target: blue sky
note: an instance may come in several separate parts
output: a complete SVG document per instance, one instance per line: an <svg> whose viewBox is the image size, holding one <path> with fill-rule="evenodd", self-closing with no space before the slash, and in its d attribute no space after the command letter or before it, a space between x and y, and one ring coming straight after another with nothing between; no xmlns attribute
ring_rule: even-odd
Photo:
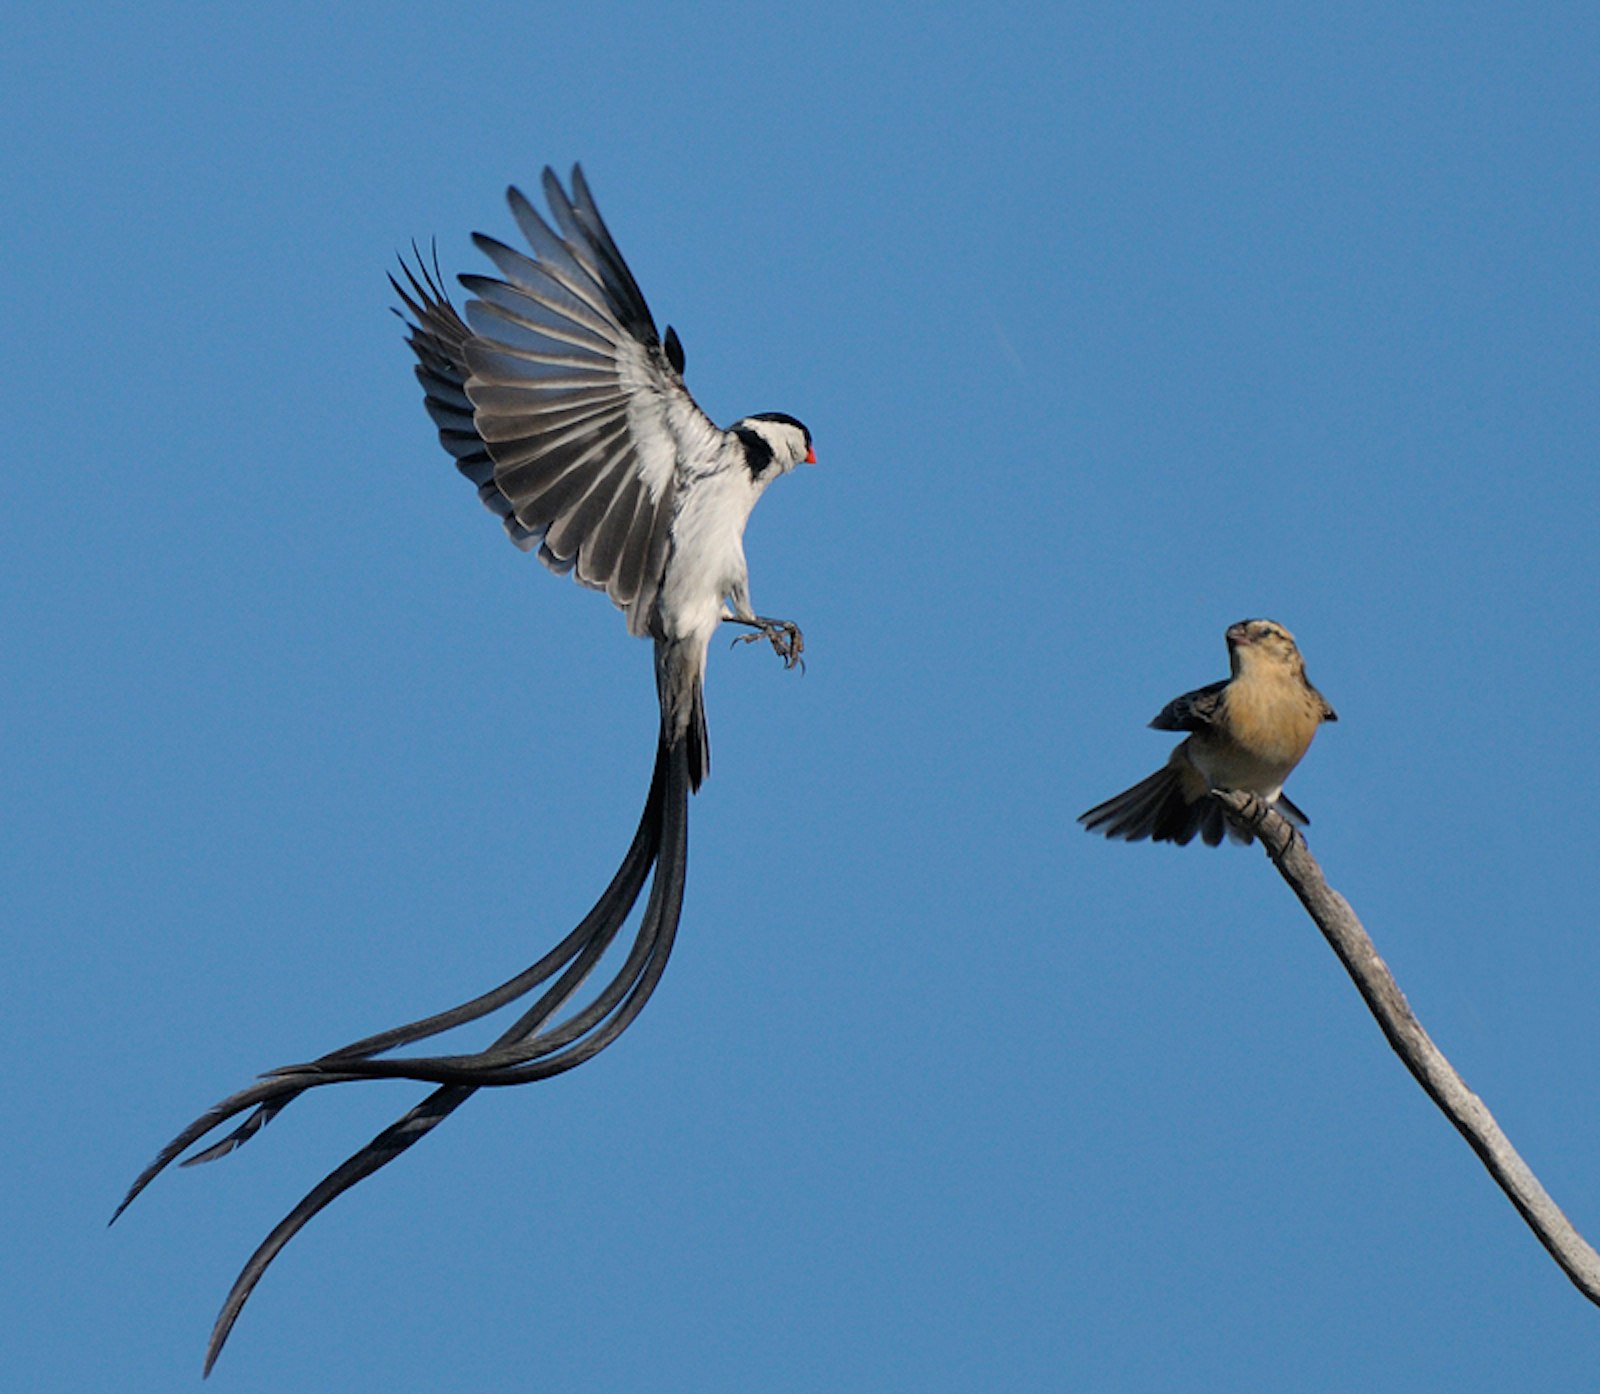
<svg viewBox="0 0 1600 1394"><path fill-rule="evenodd" d="M1600 1238L1600 960L1588 815L1596 778L1600 101L1593 7L1370 6L553 6L51 6L11 14L0 71L10 485L0 520L8 970L4 1265L9 1371L29 1391L189 1388L217 1305L253 1245L307 1187L418 1096L404 1084L323 1092L222 1165L164 1176L109 1233L103 1223L132 1175L193 1114L261 1071L468 996L537 956L589 906L626 846L649 778L655 709L648 654L608 605L514 551L437 448L383 280L400 248L436 235L446 270L485 270L468 233L514 234L502 190L578 158L659 319L683 335L690 385L715 420L777 408L808 422L821 460L771 490L746 534L756 607L804 625L804 677L752 648L714 652L708 695L715 773L692 807L689 895L675 957L655 1000L615 1049L558 1081L479 1098L415 1151L320 1216L266 1276L212 1379L222 1390L1477 1390L1586 1388L1600 1356L1600 1314L1573 1290L1389 1050L1330 953L1258 851L1107 845L1072 819L1164 760L1170 739L1143 726L1170 697L1225 673L1224 627L1253 614L1287 623L1339 714L1290 783L1329 879L1352 900L1424 1022L1581 1230Z"/></svg>

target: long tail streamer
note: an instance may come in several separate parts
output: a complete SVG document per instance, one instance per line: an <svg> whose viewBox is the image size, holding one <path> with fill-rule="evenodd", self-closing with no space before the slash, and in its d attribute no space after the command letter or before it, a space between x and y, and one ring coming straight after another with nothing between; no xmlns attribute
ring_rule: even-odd
<svg viewBox="0 0 1600 1394"><path fill-rule="evenodd" d="M161 1171L218 1127L248 1110L248 1117L220 1141L184 1160L186 1166L223 1157L248 1141L299 1095L313 1088L372 1079L407 1079L441 1086L328 1175L274 1228L243 1268L220 1311L208 1347L205 1370L209 1374L243 1306L270 1263L299 1230L335 1198L387 1164L438 1125L479 1088L516 1086L559 1075L596 1056L626 1030L650 998L668 962L681 913L687 871L687 810L690 781L688 750L682 741L660 744L649 795L631 845L612 881L580 924L538 962L490 991L450 1009L362 1039L303 1064L281 1068L216 1104L176 1136L137 1178L112 1217L113 1222ZM430 1057L374 1058L481 1018L547 984L551 984L489 1048L475 1053ZM632 948L612 979L581 1009L553 1026L552 1021L575 996L626 921L649 878L652 886Z"/></svg>

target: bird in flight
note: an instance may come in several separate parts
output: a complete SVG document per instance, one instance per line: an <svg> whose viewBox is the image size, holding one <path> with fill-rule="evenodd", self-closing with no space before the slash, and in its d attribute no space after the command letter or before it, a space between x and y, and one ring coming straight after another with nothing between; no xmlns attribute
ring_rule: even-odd
<svg viewBox="0 0 1600 1394"><path fill-rule="evenodd" d="M1208 845L1219 845L1226 831L1236 841L1251 842L1250 834L1229 824L1212 790L1234 790L1252 793L1303 826L1310 821L1282 791L1282 784L1307 751L1321 722L1338 720L1334 709L1307 679L1303 659L1291 633L1273 620L1252 619L1233 624L1226 632L1232 676L1174 699L1149 723L1154 729L1189 732L1160 771L1078 817L1088 831L1131 841L1149 839L1187 845L1198 833Z"/></svg>
<svg viewBox="0 0 1600 1394"><path fill-rule="evenodd" d="M435 267L402 265L403 283L393 276L425 400L444 446L519 548L536 551L547 567L606 593L625 614L629 632L652 640L660 719L653 778L635 836L612 880L586 917L538 962L480 997L270 1074L211 1108L169 1143L132 1185L117 1215L172 1161L230 1119L248 1114L230 1133L182 1163L210 1161L236 1150L308 1088L375 1078L401 1078L435 1084L433 1092L319 1183L269 1235L244 1267L217 1318L204 1366L208 1374L251 1291L278 1252L323 1207L427 1134L480 1087L505 1087L553 1077L599 1054L637 1017L666 967L680 916L686 878L688 797L710 772L703 685L709 643L725 621L746 628L741 641L768 640L788 668L802 664L803 638L797 625L753 612L742 540L749 515L770 482L815 457L808 428L782 412L759 413L719 429L685 388L683 347L670 325L663 336L600 214L580 167L574 166L568 191L548 167L542 177L550 222L514 187L507 198L531 255L479 233L473 239L500 273L459 278L472 297L458 314ZM488 1049L468 1054L377 1058L491 1013L538 988L543 991ZM605 985L573 1003L650 882L634 943Z"/></svg>

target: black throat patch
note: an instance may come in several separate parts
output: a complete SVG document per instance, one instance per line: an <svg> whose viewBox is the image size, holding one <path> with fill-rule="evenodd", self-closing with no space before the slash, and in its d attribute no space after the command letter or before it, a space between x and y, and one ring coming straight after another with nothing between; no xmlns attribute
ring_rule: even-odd
<svg viewBox="0 0 1600 1394"><path fill-rule="evenodd" d="M774 461L774 451L766 439L751 427L735 427L734 432L744 446L747 466L752 478L759 478L763 471Z"/></svg>

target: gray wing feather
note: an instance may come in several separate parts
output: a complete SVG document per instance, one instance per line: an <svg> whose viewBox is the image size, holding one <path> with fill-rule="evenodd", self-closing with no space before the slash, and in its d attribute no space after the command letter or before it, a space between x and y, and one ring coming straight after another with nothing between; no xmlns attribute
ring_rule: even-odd
<svg viewBox="0 0 1600 1394"><path fill-rule="evenodd" d="M636 579L622 574L620 563L629 532L638 524L639 504L646 491L637 476L629 476L618 489L610 506L589 535L583 563L596 575L610 577L609 588L619 604L626 606L637 597ZM592 584L591 578L579 576Z"/></svg>
<svg viewBox="0 0 1600 1394"><path fill-rule="evenodd" d="M622 466L612 466L595 473L575 467L567 473L569 477L585 478L588 486L575 502L549 523L544 544L557 558L578 561L580 580L587 569L589 542L610 509L621 501L625 488L634 482L634 476ZM580 545L584 556L579 562Z"/></svg>
<svg viewBox="0 0 1600 1394"><path fill-rule="evenodd" d="M522 548L537 547L546 566L608 593L626 611L631 632L646 633L668 552L681 457L717 431L693 402L669 359L641 291L601 217L580 168L574 166L570 196L551 169L542 176L551 223L514 187L507 200L532 256L479 233L474 240L501 276L463 276L472 298L460 317L428 271L405 270L410 290L395 283L411 319L411 340L428 407L445 446Z"/></svg>
<svg viewBox="0 0 1600 1394"><path fill-rule="evenodd" d="M496 484L517 502L519 518L542 533L582 499L596 481L595 470L603 465L607 455L622 447L627 428L620 426L581 446L551 448L538 441L508 443L540 453L526 460L509 451L518 464L496 470Z"/></svg>
<svg viewBox="0 0 1600 1394"><path fill-rule="evenodd" d="M653 501L644 493L640 500L638 516L625 541L617 566L618 591L631 591L634 597L629 613L647 616L653 607L665 565L670 539L673 499L668 493Z"/></svg>
<svg viewBox="0 0 1600 1394"><path fill-rule="evenodd" d="M1149 723L1153 729L1194 732L1210 730L1215 723L1225 702L1224 693L1229 681L1223 680L1175 698Z"/></svg>
<svg viewBox="0 0 1600 1394"><path fill-rule="evenodd" d="M430 272L418 252L416 271L402 261L402 269L408 284L404 287L391 274L390 281L410 316L408 342L417 358L416 374L423 388L425 406L436 425L441 441L462 474L477 486L480 499L500 517L510 539L524 551L539 544L539 537L517 522L509 501L494 483L494 464L474 423L474 408L464 389L468 375L463 347L472 334L442 288L436 272Z"/></svg>

